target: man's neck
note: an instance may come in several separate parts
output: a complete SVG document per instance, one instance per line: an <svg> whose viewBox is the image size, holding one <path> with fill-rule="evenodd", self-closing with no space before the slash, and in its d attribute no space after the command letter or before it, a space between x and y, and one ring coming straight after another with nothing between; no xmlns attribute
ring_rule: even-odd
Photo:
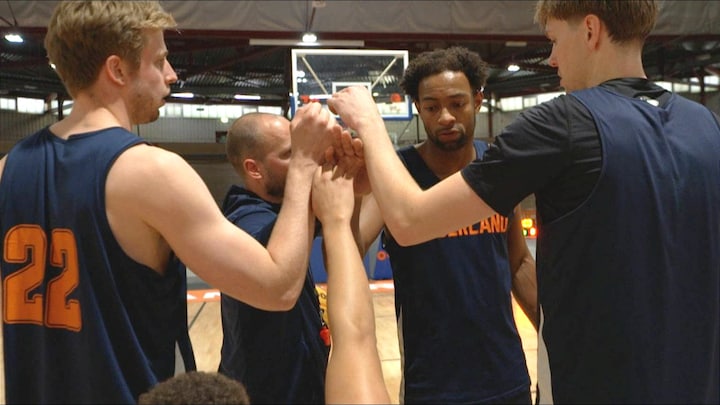
<svg viewBox="0 0 720 405"><path fill-rule="evenodd" d="M642 63L642 44L636 43L629 44L609 44L594 56L595 61L589 61L590 66L594 66L591 77L591 82L588 87L596 86L609 80L621 78L647 78Z"/></svg>
<svg viewBox="0 0 720 405"><path fill-rule="evenodd" d="M101 130L106 128L117 127L122 127L131 132L130 125L123 125L109 110L102 108L87 110L78 105L74 105L71 114L66 118L54 124L50 128L51 132L62 139L67 139L72 135Z"/></svg>

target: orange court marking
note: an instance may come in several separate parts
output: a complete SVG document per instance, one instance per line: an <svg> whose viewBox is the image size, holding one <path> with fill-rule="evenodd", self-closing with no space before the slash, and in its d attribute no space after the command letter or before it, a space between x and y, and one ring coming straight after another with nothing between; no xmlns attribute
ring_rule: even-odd
<svg viewBox="0 0 720 405"><path fill-rule="evenodd" d="M187 290L187 302L212 302L220 300L220 292L216 289L206 289L202 290Z"/></svg>

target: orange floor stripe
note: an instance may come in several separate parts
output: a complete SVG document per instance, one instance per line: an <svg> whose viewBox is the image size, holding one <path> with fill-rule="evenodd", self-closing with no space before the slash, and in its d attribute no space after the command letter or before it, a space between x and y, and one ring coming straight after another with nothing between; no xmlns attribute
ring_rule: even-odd
<svg viewBox="0 0 720 405"><path fill-rule="evenodd" d="M187 302L214 302L220 300L220 292L216 289L198 289L196 290L188 290L187 295ZM394 291L394 285L392 280L371 280L369 285L372 292L390 292ZM317 285L325 289L328 289L326 283L318 283Z"/></svg>

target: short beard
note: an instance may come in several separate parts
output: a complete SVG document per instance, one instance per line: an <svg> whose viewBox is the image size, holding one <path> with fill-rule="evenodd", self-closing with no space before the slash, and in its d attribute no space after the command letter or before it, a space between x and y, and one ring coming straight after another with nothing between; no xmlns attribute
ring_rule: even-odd
<svg viewBox="0 0 720 405"><path fill-rule="evenodd" d="M468 143L469 139L467 133L463 132L457 140L453 142L441 142L438 136L429 136L428 140L435 145L438 149L450 152L459 150L463 148Z"/></svg>
<svg viewBox="0 0 720 405"><path fill-rule="evenodd" d="M266 186L266 195L277 198L278 200L282 200L284 193L285 181L277 181L274 177L269 177Z"/></svg>

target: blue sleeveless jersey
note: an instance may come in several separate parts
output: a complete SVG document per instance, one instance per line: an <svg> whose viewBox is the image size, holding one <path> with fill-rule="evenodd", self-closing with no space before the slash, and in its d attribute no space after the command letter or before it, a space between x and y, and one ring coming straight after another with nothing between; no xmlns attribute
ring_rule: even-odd
<svg viewBox="0 0 720 405"><path fill-rule="evenodd" d="M426 243L405 247L400 246L385 232L385 246L391 262L395 288L395 301L403 365L403 378L401 392L405 403L466 403L503 400L529 390L530 381L519 335L513 318L511 298L511 279L507 250L507 234L508 218L497 215ZM419 186L426 190L440 181L429 168L412 145L397 151ZM476 156L481 157L487 144L475 140Z"/></svg>
<svg viewBox="0 0 720 405"><path fill-rule="evenodd" d="M319 303L312 275L312 269L308 268L303 287L295 305L289 311L266 311L258 309L224 294L221 298L221 310L223 338L219 371L242 382L245 386L253 404L324 404L325 375L329 350L320 337L321 321ZM269 240L281 206L263 200L258 196L245 188L233 185L227 193L222 206L223 212L230 221L251 235L265 246Z"/></svg>
<svg viewBox="0 0 720 405"><path fill-rule="evenodd" d="M544 364L540 342L539 379L543 368L549 367L550 381L540 382L540 402L655 403L718 403L720 347L720 127L706 108L675 95L661 96L659 108L643 100L629 98L600 87L570 93L586 106L593 116L601 139L603 163L598 183L590 196L578 209L552 223L543 223L537 247L539 290L542 316L541 333L549 363Z"/></svg>
<svg viewBox="0 0 720 405"><path fill-rule="evenodd" d="M186 370L195 368L187 328L185 267L175 258L171 258L164 276L134 261L125 254L111 232L105 210L105 185L107 174L116 158L127 149L145 141L120 127L71 136L68 140L59 139L45 129L21 141L9 152L0 184L0 252L2 277L5 389L8 403L135 403L139 395L176 372L176 349L184 355Z"/></svg>

